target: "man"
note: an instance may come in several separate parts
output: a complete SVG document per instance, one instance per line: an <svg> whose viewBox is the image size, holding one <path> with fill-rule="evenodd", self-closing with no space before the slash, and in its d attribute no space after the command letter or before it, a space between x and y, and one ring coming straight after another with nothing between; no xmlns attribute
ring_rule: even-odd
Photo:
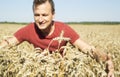
<svg viewBox="0 0 120 77"><path fill-rule="evenodd" d="M50 52L57 50L55 49L60 49L61 46L65 46L66 44L66 40L61 40L61 42L60 42L54 39L56 39L60 40L59 37L59 36L63 36L63 38L70 38L70 43L71 43L76 46L82 51L85 53L91 53L93 58L95 58L97 60L101 59L99 60L107 61L108 67L107 66L108 72L108 77L114 77L113 71L114 73L114 67L110 57L106 54L102 52L98 52L94 47L92 47L80 39L79 35L72 29L68 26L65 24L60 22L54 21L53 20L55 14L54 3L52 0L34 0L33 3L33 10L35 23L31 23L17 31L14 35L14 36L5 40L0 43L0 48L3 48L9 45L15 45L19 44L24 41L28 41L28 42L33 44L35 46L33 47L38 47L44 50L44 49L48 48Z"/></svg>

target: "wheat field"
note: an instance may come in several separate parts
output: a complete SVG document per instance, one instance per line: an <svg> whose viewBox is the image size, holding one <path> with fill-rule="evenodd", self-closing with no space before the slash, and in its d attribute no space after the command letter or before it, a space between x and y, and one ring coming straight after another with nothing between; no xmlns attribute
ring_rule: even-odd
<svg viewBox="0 0 120 77"><path fill-rule="evenodd" d="M66 54L62 57L59 52L60 51L57 51L51 54L49 52L46 48L44 51L45 52L37 52L41 50L37 49L35 49L32 44L30 44L27 42L23 42L23 43L17 46L15 46L11 48L8 47L0 50L0 77L106 77L107 73L105 71L105 63L102 62L98 63L87 54L82 53L82 52L73 46L69 43L65 46L63 47L64 49L64 54ZM98 48L102 51L104 51L109 54L111 54L112 59L115 66L115 77L120 77L120 25L84 25L76 24L72 25L70 24L71 27L79 34L81 39L82 39L91 45L92 45ZM0 24L0 41L1 41L6 38L12 36L14 32L26 25L14 24Z"/></svg>

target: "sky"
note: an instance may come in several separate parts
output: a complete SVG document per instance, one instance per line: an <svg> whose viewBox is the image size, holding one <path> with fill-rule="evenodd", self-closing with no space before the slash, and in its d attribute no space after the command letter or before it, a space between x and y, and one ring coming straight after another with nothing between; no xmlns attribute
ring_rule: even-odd
<svg viewBox="0 0 120 77"><path fill-rule="evenodd" d="M55 16L54 20L66 22L76 22L93 21L120 21L120 0L54 0L55 6ZM1 0L0 3L0 21L18 22L32 22L34 21L32 8L32 4L33 0Z"/></svg>

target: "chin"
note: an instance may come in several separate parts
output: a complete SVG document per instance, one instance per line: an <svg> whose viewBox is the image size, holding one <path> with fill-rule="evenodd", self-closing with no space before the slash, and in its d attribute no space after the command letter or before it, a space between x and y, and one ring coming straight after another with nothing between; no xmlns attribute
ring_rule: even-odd
<svg viewBox="0 0 120 77"><path fill-rule="evenodd" d="M39 26L37 27L41 30L44 30L48 27L43 27Z"/></svg>

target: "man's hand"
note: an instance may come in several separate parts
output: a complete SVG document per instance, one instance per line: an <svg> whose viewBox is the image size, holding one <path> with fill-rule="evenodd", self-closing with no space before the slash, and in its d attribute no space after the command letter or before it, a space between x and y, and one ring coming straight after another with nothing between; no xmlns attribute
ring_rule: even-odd
<svg viewBox="0 0 120 77"><path fill-rule="evenodd" d="M114 77L114 66L112 61L111 58L110 54L108 54L107 64L106 67L106 71L108 74L108 76L106 77Z"/></svg>
<svg viewBox="0 0 120 77"><path fill-rule="evenodd" d="M8 37L1 42L0 43L0 49L7 47L11 47L17 45L19 42L16 37L12 36L10 37Z"/></svg>
<svg viewBox="0 0 120 77"><path fill-rule="evenodd" d="M106 70L105 70L107 73L107 77L114 77L114 67L110 54L107 55L107 54L101 51L99 51L99 50L94 48L93 50L92 48L93 53L92 51L93 55L93 56L96 60L96 61L100 62L101 61L106 62L107 66L106 64Z"/></svg>
<svg viewBox="0 0 120 77"><path fill-rule="evenodd" d="M107 70L108 77L114 77L114 66L111 59L110 55L107 55L105 52L101 51L93 46L91 46L89 45L79 38L79 39L74 42L74 45L84 52L84 53L89 54L92 58L96 59L97 62L102 62L100 61L105 62L107 62L106 70Z"/></svg>

